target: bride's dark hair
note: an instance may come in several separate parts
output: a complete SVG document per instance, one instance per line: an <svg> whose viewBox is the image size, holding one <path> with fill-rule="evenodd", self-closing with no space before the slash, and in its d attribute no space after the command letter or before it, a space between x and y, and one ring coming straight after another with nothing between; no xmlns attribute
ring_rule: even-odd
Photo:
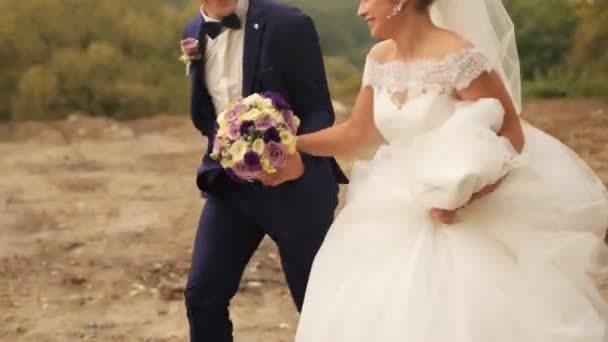
<svg viewBox="0 0 608 342"><path fill-rule="evenodd" d="M421 11L427 11L431 4L432 5L435 0L417 0L415 5L416 9L420 10Z"/></svg>

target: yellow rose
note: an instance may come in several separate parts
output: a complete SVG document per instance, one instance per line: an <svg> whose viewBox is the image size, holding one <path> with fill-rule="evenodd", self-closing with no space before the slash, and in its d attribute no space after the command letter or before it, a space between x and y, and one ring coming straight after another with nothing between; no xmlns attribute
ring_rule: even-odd
<svg viewBox="0 0 608 342"><path fill-rule="evenodd" d="M246 121L254 121L261 116L262 112L258 109L252 109L250 110L239 117L239 122Z"/></svg>
<svg viewBox="0 0 608 342"><path fill-rule="evenodd" d="M281 142L286 146L288 154L294 154L296 151L296 139L294 135L287 131L282 131L278 134L280 134Z"/></svg>
<svg viewBox="0 0 608 342"><path fill-rule="evenodd" d="M229 123L225 120L222 120L218 121L218 128L220 129L227 130L229 126Z"/></svg>
<svg viewBox="0 0 608 342"><path fill-rule="evenodd" d="M248 149L247 143L244 140L240 139L236 141L230 146L230 150L229 150L233 160L238 161L239 161L243 160L244 156L246 153Z"/></svg>
<svg viewBox="0 0 608 342"><path fill-rule="evenodd" d="M218 117L217 124L218 122L218 133L216 133L220 136L225 136L227 133L229 125L227 121L222 117Z"/></svg>
<svg viewBox="0 0 608 342"><path fill-rule="evenodd" d="M273 105L272 100L267 98L264 98L260 103L261 107L265 109L266 110L270 110L274 108Z"/></svg>
<svg viewBox="0 0 608 342"><path fill-rule="evenodd" d="M236 161L232 158L229 156L228 156L221 159L220 163L223 168L233 168L236 163Z"/></svg>
<svg viewBox="0 0 608 342"><path fill-rule="evenodd" d="M294 140L291 144L286 146L288 154L292 155L296 153L296 140Z"/></svg>
<svg viewBox="0 0 608 342"><path fill-rule="evenodd" d="M281 141L284 145L288 145L292 143L293 142L295 138L290 132L286 130L283 130L279 133Z"/></svg>
<svg viewBox="0 0 608 342"><path fill-rule="evenodd" d="M219 126L217 133L218 137L219 136L225 137L226 136L228 131L227 130L227 126Z"/></svg>
<svg viewBox="0 0 608 342"><path fill-rule="evenodd" d="M252 106L257 105L260 101L264 99L262 96L256 93L253 94L243 99L243 103L248 106Z"/></svg>
<svg viewBox="0 0 608 342"><path fill-rule="evenodd" d="M265 148L265 144L263 140L261 139L257 139L253 142L252 146L252 150L260 155L262 155L264 152Z"/></svg>
<svg viewBox="0 0 608 342"><path fill-rule="evenodd" d="M260 162L263 170L266 173L271 174L276 172L277 171L276 168L273 167L270 162L267 158L262 158Z"/></svg>
<svg viewBox="0 0 608 342"><path fill-rule="evenodd" d="M228 124L228 119L227 121L225 113L223 113L219 115L216 120L217 122L220 126L223 125L227 126Z"/></svg>
<svg viewBox="0 0 608 342"><path fill-rule="evenodd" d="M282 119L282 114L278 111L274 109L271 110L267 112L271 115L270 116L274 122L280 122L284 119Z"/></svg>

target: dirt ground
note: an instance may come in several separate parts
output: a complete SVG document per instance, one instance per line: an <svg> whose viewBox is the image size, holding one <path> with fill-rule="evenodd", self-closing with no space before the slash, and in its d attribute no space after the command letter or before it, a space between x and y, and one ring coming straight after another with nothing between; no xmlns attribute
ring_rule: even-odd
<svg viewBox="0 0 608 342"><path fill-rule="evenodd" d="M188 268L197 219L203 203L194 185L194 172L204 148L204 142L185 117L161 116L129 122L121 122L75 115L64 121L48 123L25 122L0 125L0 294L0 341L75 341L86 340L109 341L187 341L187 328L182 293ZM265 240L247 269L238 294L231 305L237 342L266 342L291 341L295 330L297 315L287 291L274 246ZM608 183L608 103L598 100L530 102L526 107L527 118L575 149ZM351 161L340 160L348 170Z"/></svg>

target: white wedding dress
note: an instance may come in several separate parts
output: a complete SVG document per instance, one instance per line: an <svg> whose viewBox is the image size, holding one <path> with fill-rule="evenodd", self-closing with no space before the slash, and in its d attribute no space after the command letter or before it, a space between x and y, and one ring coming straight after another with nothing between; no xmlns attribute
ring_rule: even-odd
<svg viewBox="0 0 608 342"><path fill-rule="evenodd" d="M524 122L526 144L521 156L494 133L501 126L502 110L497 101L485 99L474 103L458 103L449 94L466 87L484 72L492 69L488 60L476 48L466 48L450 55L440 61L394 62L382 64L368 57L363 82L374 89L374 120L387 142L370 161L354 165L345 207L335 220L314 263L296 338L299 342L608 342L607 308L593 282L592 272L601 272L603 245L601 237L608 224L608 197L604 185L578 156L555 139ZM430 207L456 208L466 203L471 193L507 174L497 190L460 210L457 224L446 226L432 221L427 213Z"/></svg>

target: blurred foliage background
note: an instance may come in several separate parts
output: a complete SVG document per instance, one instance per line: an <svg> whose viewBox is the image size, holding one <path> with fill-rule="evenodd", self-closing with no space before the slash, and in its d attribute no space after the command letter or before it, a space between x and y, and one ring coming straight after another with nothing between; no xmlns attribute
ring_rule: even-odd
<svg viewBox="0 0 608 342"><path fill-rule="evenodd" d="M184 66L177 60L180 54L178 42L183 25L197 12L197 0L1 0L0 8L0 120L57 119L78 112L124 119L161 113L187 113L189 91ZM542 0L507 0L506 5L516 24L526 97L608 97L608 0ZM351 98L359 86L365 54L373 43L369 37L366 25L356 16L357 0L283 0L302 8L314 18L322 41L332 94L336 98Z"/></svg>

